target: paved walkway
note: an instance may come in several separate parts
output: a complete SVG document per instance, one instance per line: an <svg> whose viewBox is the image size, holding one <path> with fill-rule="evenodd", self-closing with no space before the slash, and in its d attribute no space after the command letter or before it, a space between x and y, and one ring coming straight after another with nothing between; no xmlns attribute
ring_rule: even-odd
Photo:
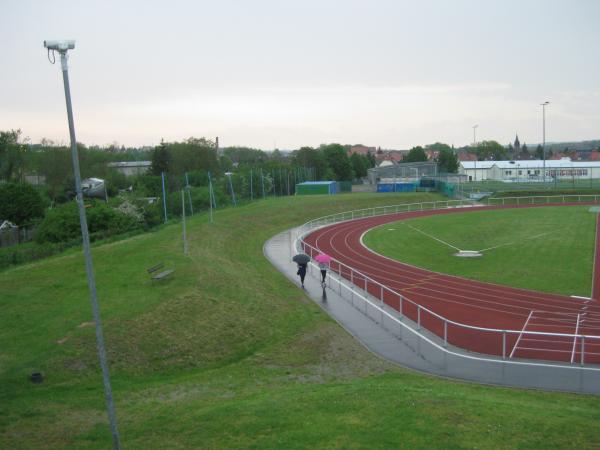
<svg viewBox="0 0 600 450"><path fill-rule="evenodd" d="M349 296L350 289L340 285L337 278L328 279L328 288L323 290L319 282L320 272L310 265L304 285L307 295L344 328L373 353L402 366L435 375L481 383L530 388L600 394L600 367L583 367L576 365L561 365L522 361L505 361L484 355L478 355L454 348L444 349L437 338L425 332L422 337L412 331L413 324L405 318L400 321L395 320L382 313L373 305L369 305L358 296ZM297 253L294 247L298 232L292 229L275 236L265 243L264 254L276 268L301 289L296 264L292 262L293 255ZM384 312L397 318L397 313L388 307ZM346 279L340 282L346 284Z"/></svg>

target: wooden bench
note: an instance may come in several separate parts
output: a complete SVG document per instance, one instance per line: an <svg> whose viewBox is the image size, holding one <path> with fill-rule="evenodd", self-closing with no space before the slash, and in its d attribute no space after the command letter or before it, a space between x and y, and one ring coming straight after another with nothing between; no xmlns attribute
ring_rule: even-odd
<svg viewBox="0 0 600 450"><path fill-rule="evenodd" d="M160 270L164 268L164 263L160 263L147 269L147 272L151 275L151 279L154 280L161 280L166 278L170 275L175 271L174 269Z"/></svg>

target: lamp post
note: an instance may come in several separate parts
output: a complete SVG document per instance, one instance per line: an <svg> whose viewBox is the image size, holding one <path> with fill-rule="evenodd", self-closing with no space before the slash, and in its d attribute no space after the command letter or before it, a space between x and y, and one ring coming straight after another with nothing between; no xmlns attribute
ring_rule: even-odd
<svg viewBox="0 0 600 450"><path fill-rule="evenodd" d="M473 146L475 150L476 144L476 130L478 126L478 124L477 124L472 127L473 129ZM476 164L477 160L477 153L475 153L475 166L474 181L477 181L477 168Z"/></svg>
<svg viewBox="0 0 600 450"><path fill-rule="evenodd" d="M545 102L541 104L543 113L543 181L545 187L546 179L546 160L545 139L545 107L550 104L547 100L546 102Z"/></svg>
<svg viewBox="0 0 600 450"><path fill-rule="evenodd" d="M76 199L78 207L84 255L90 298L95 325L97 348L98 355L101 368L110 427L113 440L113 445L116 450L120 450L120 441L117 426L117 422L104 343L104 339L96 288L85 207L83 197L78 153L71 100L68 70L68 59L67 52L75 47L75 40L62 41L44 41L44 45L48 50L48 54L50 58L50 51L58 51L60 55L67 112L71 149L71 153L76 191Z"/></svg>

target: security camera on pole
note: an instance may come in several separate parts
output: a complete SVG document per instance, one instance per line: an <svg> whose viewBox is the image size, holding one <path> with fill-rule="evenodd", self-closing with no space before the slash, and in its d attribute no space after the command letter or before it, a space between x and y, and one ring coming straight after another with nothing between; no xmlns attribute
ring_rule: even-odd
<svg viewBox="0 0 600 450"><path fill-rule="evenodd" d="M48 49L48 57L53 64L55 59L50 59L50 55L56 51L60 53L68 120L73 167L76 189L76 197L78 206L86 269L92 309L95 325L98 355L102 372L104 387L111 432L115 449L120 449L120 444L115 411L104 344L104 340L96 290L90 246L89 235L83 198L77 146L74 125L69 84L67 51L75 48L75 40L46 40L43 45Z"/></svg>

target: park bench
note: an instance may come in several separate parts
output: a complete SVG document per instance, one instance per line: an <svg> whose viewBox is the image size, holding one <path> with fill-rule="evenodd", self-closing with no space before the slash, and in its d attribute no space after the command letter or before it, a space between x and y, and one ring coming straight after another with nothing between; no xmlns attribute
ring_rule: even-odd
<svg viewBox="0 0 600 450"><path fill-rule="evenodd" d="M147 272L151 275L151 279L154 280L161 280L166 278L171 275L174 271L174 269L170 269L164 270L164 263L160 263L147 269Z"/></svg>

